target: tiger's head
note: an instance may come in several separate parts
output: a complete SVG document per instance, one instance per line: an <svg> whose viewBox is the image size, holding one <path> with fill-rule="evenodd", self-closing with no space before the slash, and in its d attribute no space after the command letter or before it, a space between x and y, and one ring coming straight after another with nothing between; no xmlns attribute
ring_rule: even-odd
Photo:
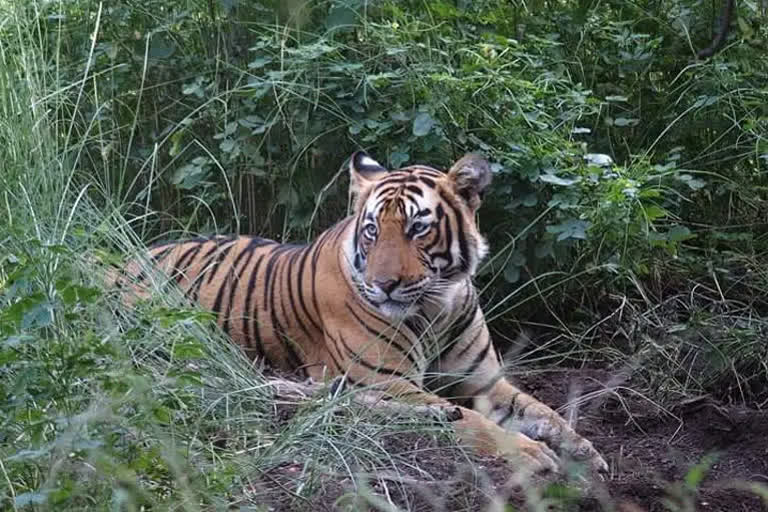
<svg viewBox="0 0 768 512"><path fill-rule="evenodd" d="M357 152L350 159L350 190L354 206L353 234L346 242L345 251L353 280L365 300L386 316L394 318L403 318L417 314L427 305L443 305L450 302L460 283L474 274L479 263L488 252L488 246L478 229L474 218L484 192L491 181L490 164L481 156L469 154L459 160L445 173L424 165L414 165L390 172L363 152Z"/></svg>

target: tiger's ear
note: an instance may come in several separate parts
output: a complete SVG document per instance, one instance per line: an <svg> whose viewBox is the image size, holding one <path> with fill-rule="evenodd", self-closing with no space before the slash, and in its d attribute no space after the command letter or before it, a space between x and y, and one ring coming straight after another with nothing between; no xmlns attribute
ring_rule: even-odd
<svg viewBox="0 0 768 512"><path fill-rule="evenodd" d="M482 156L475 154L467 154L455 163L448 172L448 177L453 183L456 193L465 200L470 208L474 211L480 206L485 191L491 182L492 176L490 165L488 161Z"/></svg>
<svg viewBox="0 0 768 512"><path fill-rule="evenodd" d="M373 185L384 177L389 172L384 167L364 152L358 151L351 156L349 165L350 171L350 187L349 192L353 199L354 209L358 211L359 203L366 197L369 190Z"/></svg>

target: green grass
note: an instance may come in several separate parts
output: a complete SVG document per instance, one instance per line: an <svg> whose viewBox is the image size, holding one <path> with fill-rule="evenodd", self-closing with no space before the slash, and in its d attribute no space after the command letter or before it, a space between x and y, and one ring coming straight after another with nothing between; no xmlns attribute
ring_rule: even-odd
<svg viewBox="0 0 768 512"><path fill-rule="evenodd" d="M439 454L465 470L468 483L456 501L470 510L480 492L496 497L483 470L470 466L471 456L454 447L449 430L428 417L377 410L355 402L353 396L328 397L324 382L311 389L313 397L279 396L276 385L210 325L209 316L186 305L173 290L158 286L151 301L134 310L128 309L103 285L105 264L140 253L148 237L160 230L177 236L203 228L238 225L239 214L267 214L261 224L286 237L298 232L287 208L265 208L242 199L243 181L230 181L224 154L211 155L207 166L224 177L226 192L192 189L195 207L182 218L149 207L169 197L155 181L173 166L160 154L175 142L169 134L148 154L131 152L143 136L145 112L125 99L150 93L143 87L115 97L90 86L97 50L85 40L79 63L64 62L56 21L40 24L33 11L0 3L0 9L0 90L0 464L0 507L5 509L220 510L240 506L258 510L287 499L297 508L312 509L327 496L340 495L338 507L357 511L366 504L385 510L414 502L417 488L431 500L430 485L444 476L433 466L423 469L418 460ZM756 257L739 255L758 271L738 295L718 298L714 284L705 289L695 283L690 294L641 300L642 290L617 302L616 310L599 317L587 306L582 324L558 317L560 308L552 308L549 323L532 326L555 333L551 340L517 353L515 361L528 368L602 360L618 368L628 366L628 352L602 342L633 322L641 326L623 341L646 366L635 365L631 393L646 395L662 408L684 398L732 384L746 403L758 395L766 374L763 339L766 321L743 303L763 292L765 277ZM332 59L355 53L366 62L386 60L386 48L408 56L405 76L381 76L366 86L389 85L425 100L428 89L439 86L449 100L431 115L469 125L494 115L488 104L471 113L462 99L485 76L480 68L465 81L446 78L452 59L440 47L437 27L414 21L398 31L372 24L365 52L339 44ZM329 61L313 69L310 48L279 65L299 70L278 88L277 106L319 107L339 122L309 135L322 137L356 123L332 96L312 86L319 77L306 70L328 74ZM598 261L586 270L558 270L494 295L496 281L489 278L493 317L503 319L534 300L546 305L571 283L595 283L587 277L604 266ZM542 75L536 83L519 83L500 73L494 87L515 87L532 110L541 98L552 102L571 85ZM340 198L318 195L304 214L318 225L335 216ZM371 140L380 144L401 140L390 154L409 150L426 154L421 137L404 143L395 128ZM248 89L238 84L213 92L198 109L206 110ZM83 107L111 103L121 103L123 117L117 123ZM307 157L302 151L275 181L303 184L297 170ZM515 247L513 242L488 269L498 278L505 272ZM263 118L291 126L298 114L276 108ZM532 127L492 123L497 137L506 138ZM569 126L594 108L565 108ZM545 152L558 142L549 132L541 132L539 152ZM369 135L382 127L377 113L360 130ZM415 457L396 447L402 439L422 448ZM660 329L667 344L658 344L642 335ZM531 506L544 504L538 489L531 489ZM172 132L181 131L187 117L171 120ZM182 205L189 196L169 195L174 205ZM303 134L291 133L291 139L304 149ZM144 72L149 66L146 59L133 63ZM91 28L96 30L104 20L94 16ZM285 57L278 46L265 50ZM481 63L497 49L492 43ZM262 38L282 36L278 29ZM516 59L531 57L521 50Z"/></svg>

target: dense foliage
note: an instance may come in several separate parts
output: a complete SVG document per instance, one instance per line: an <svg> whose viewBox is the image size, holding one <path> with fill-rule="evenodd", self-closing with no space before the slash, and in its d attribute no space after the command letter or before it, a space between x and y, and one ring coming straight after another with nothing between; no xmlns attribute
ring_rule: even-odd
<svg viewBox="0 0 768 512"><path fill-rule="evenodd" d="M718 18L701 1L649 2L539 2L525 8L514 2L376 2L341 0L302 4L236 2L112 2L99 9L88 3L53 4L37 16L35 29L47 33L49 59L57 55L58 73L70 87L67 105L56 105L61 130L87 178L99 181L109 197L141 214L148 207L160 214L147 236L167 233L169 229L252 232L291 239L310 237L342 215L346 204L346 176L335 176L353 149L364 148L392 167L415 161L444 165L465 151L482 151L493 160L497 177L481 218L498 252L505 248L503 274L510 284L552 269L570 270L608 264L644 277L659 271L671 256L708 256L725 245L751 251L762 233L751 226L758 221L766 160L766 65L764 31L755 4L741 4L726 49L710 61L696 61L695 49L707 46ZM606 165L594 153L610 155L615 163ZM79 122L70 126L74 108Z"/></svg>
<svg viewBox="0 0 768 512"><path fill-rule="evenodd" d="M540 361L597 361L634 368L646 389L661 401L708 391L725 400L764 404L768 380L765 337L768 235L764 214L768 179L768 34L763 2L739 1L725 46L708 61L695 58L719 28L718 7L701 0L578 0L386 0L261 1L217 0L0 2L0 248L0 459L12 506L48 503L82 506L92 493L110 492L114 510L182 497L183 508L230 503L229 486L244 473L285 463L310 441L318 460L332 460L339 448L330 440L338 425L312 432L317 415L295 421L295 439L258 431L271 411L258 401L223 394L230 382L251 390L263 384L235 354L210 342L204 315L164 302L122 317L92 271L93 260L116 261L143 242L195 233L253 233L291 241L309 239L341 217L347 209L345 158L361 147L392 168L415 161L443 167L468 150L482 152L493 162L494 182L479 217L495 251L479 280L501 343L510 321L526 322L550 334ZM223 417L228 421L229 456L218 453L210 441ZM345 446L342 453L362 465L377 454ZM265 447L256 460L240 460L255 435ZM356 431L362 439L377 426L363 422ZM195 425L179 434L171 419ZM219 365L209 350L230 354Z"/></svg>

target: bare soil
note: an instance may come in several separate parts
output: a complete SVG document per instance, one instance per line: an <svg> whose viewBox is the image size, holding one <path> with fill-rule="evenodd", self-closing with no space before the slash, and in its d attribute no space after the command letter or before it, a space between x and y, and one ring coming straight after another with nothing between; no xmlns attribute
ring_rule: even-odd
<svg viewBox="0 0 768 512"><path fill-rule="evenodd" d="M605 486L614 502L636 504L639 510L656 511L671 510L661 501L666 498L674 505L681 506L680 494L687 494L696 510L740 512L768 510L757 496L733 487L749 482L768 484L768 411L720 404L706 396L680 403L667 412L640 395L606 394L604 400L597 399L579 412L580 422L576 425L579 432L588 437L603 454L611 467ZM558 407L567 401L568 390L578 385L584 393L604 388L604 384L610 381L611 375L606 371L568 370L520 378L516 381L550 406ZM694 467L713 454L715 458L695 492L681 493L681 484ZM601 510L585 502L581 510Z"/></svg>
<svg viewBox="0 0 768 512"><path fill-rule="evenodd" d="M758 496L742 489L746 482L755 482L768 486L768 411L720 404L708 397L698 397L664 410L637 393L602 393L578 412L577 430L593 441L609 463L611 471L603 482L595 484L589 495L562 500L556 510L646 512L677 510L752 512L768 509ZM462 451L434 437L398 434L381 438L395 463L370 474L368 481L370 492L383 502L397 505L402 510L434 511L487 510L492 502L512 505L511 510L526 510L524 495L533 487L529 481L523 489L511 482L514 468L501 459L489 457L468 459ZM299 462L274 468L268 475L259 475L245 491L244 504L259 504L270 510L377 510L355 498L361 494L360 482L343 476L326 478L307 498L296 496L303 465ZM561 370L515 378L517 384L556 409L566 403L573 389L586 393L605 389L612 376L604 370ZM716 457L704 472L693 469L709 456ZM702 474L702 480L687 488L683 482ZM563 488L549 485L549 493Z"/></svg>

